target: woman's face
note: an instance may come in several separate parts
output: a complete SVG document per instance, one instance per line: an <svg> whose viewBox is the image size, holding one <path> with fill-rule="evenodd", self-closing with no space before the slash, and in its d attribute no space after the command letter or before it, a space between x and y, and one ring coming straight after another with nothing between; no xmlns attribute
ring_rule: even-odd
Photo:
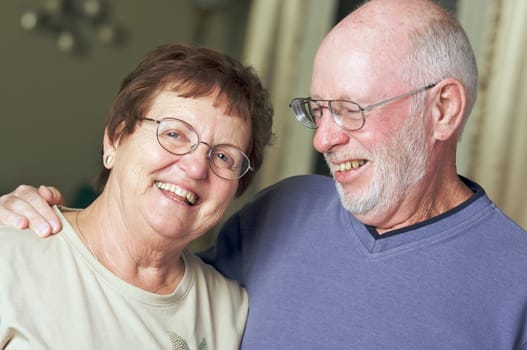
<svg viewBox="0 0 527 350"><path fill-rule="evenodd" d="M128 226L134 225L133 230L148 228L166 237L183 239L187 243L209 230L222 218L237 190L238 180L229 180L218 177L210 170L207 157L208 147L201 143L193 152L183 155L175 155L168 152L159 145L156 136L157 123L143 120L137 124L135 132L111 145L105 137L105 155L113 151L114 160L112 170L105 190L108 194L111 201L117 201ZM159 120L166 118L177 118L185 121L194 128L202 141L210 145L227 144L233 145L246 152L250 138L250 123L237 116L225 114L225 103L216 97L188 98L179 97L175 92L161 91L155 98L149 111L143 117Z"/></svg>

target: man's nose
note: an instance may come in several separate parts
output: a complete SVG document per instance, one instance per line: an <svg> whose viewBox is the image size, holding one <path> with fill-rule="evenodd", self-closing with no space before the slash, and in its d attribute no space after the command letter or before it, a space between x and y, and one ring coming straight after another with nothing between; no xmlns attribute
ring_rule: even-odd
<svg viewBox="0 0 527 350"><path fill-rule="evenodd" d="M342 129L335 121L331 111L327 108L321 108L320 110L322 114L317 124L318 126L315 133L313 141L313 145L316 150L321 153L328 153L334 146L341 144L346 144L349 140L348 132Z"/></svg>

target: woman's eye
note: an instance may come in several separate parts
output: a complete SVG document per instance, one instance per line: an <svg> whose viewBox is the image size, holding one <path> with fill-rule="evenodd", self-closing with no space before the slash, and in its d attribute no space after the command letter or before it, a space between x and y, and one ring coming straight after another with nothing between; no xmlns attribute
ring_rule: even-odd
<svg viewBox="0 0 527 350"><path fill-rule="evenodd" d="M213 155L215 164L220 167L223 168L232 169L234 166L234 158L228 155L227 153L223 152L214 152Z"/></svg>
<svg viewBox="0 0 527 350"><path fill-rule="evenodd" d="M166 130L163 134L163 138L171 142L179 142L177 143L190 142L187 140L189 140L186 134L180 130L174 129L170 129L172 130Z"/></svg>
<svg viewBox="0 0 527 350"><path fill-rule="evenodd" d="M171 138L179 138L180 136L180 134L176 131L170 131L166 133L167 136Z"/></svg>
<svg viewBox="0 0 527 350"><path fill-rule="evenodd" d="M222 153L216 153L216 157L222 161L223 162L228 163L230 160L230 156L229 158L226 154Z"/></svg>

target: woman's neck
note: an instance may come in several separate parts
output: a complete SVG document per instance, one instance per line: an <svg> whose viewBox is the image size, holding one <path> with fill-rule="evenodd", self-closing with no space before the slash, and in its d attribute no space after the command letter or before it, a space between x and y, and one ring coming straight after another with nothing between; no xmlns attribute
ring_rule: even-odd
<svg viewBox="0 0 527 350"><path fill-rule="evenodd" d="M167 242L166 238L157 237L155 233L148 232L148 228L134 230L123 220L119 213L113 215L107 211L100 210L98 203L94 203L82 211L70 212L64 214L73 227L80 238L91 253L101 264L121 279L135 286L153 293L162 294L170 294L176 289L184 274L185 268L181 255L184 248L172 242Z"/></svg>

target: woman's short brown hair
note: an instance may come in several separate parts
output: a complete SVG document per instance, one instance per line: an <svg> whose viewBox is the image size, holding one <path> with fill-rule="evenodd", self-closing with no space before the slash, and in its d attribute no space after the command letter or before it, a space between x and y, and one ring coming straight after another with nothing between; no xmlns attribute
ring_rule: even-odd
<svg viewBox="0 0 527 350"><path fill-rule="evenodd" d="M156 48L147 55L134 70L125 77L121 84L119 92L112 105L105 124L105 128L112 142L133 133L138 122L138 117L142 117L149 109L157 93L165 89L176 92L180 96L186 98L196 98L215 95L218 99L223 97L227 102L226 114L238 116L249 121L251 125L251 136L249 146L246 152L249 157L253 170L239 180L237 195L242 194L249 185L263 162L264 148L272 142L272 119L273 111L268 92L263 87L260 80L252 68L244 65L235 59L212 49L180 44L166 44ZM100 190L105 184L110 170L103 168L96 182Z"/></svg>

